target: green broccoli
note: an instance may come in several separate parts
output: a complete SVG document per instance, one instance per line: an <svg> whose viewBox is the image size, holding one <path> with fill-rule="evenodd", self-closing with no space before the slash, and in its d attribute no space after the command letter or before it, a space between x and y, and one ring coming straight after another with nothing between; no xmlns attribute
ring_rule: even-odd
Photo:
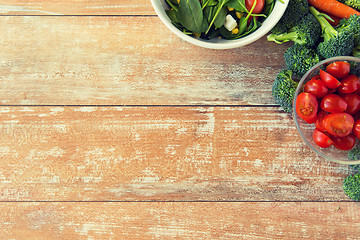
<svg viewBox="0 0 360 240"><path fill-rule="evenodd" d="M336 28L339 32L339 30L344 31L342 30L351 31L354 33L354 46L360 48L360 15L352 14L349 18L345 18L341 19L337 27Z"/></svg>
<svg viewBox="0 0 360 240"><path fill-rule="evenodd" d="M360 160L360 145L357 145L351 149L348 153L348 159L351 160ZM349 166L358 172L360 172L360 164L353 164L355 165L351 165Z"/></svg>
<svg viewBox="0 0 360 240"><path fill-rule="evenodd" d="M272 94L278 104L282 107L285 112L292 113L292 109L293 101L296 89L298 85L298 82L294 81L292 77L293 74L291 70L287 69L282 69L278 74L274 82L273 83L272 90Z"/></svg>
<svg viewBox="0 0 360 240"><path fill-rule="evenodd" d="M353 14L352 16L351 14L349 18L344 18L340 20L338 25L335 27L339 30L340 29L342 30L347 28L348 29L355 32L356 35L360 34L360 15Z"/></svg>
<svg viewBox="0 0 360 240"><path fill-rule="evenodd" d="M322 60L315 50L295 43L295 44L287 49L284 54L285 62L286 66L287 64L288 69L292 70L295 77L301 78L309 69L320 61Z"/></svg>
<svg viewBox="0 0 360 240"><path fill-rule="evenodd" d="M309 7L310 12L316 17L320 24L322 29L322 33L323 41L319 43L317 47L317 51L320 56L324 58L329 58L337 56L346 56L350 55L353 49L354 45L354 32L349 30L351 28L343 28L335 29L326 19L327 15L325 15L319 12L313 7Z"/></svg>
<svg viewBox="0 0 360 240"><path fill-rule="evenodd" d="M339 0L339 2L340 2L357 10L360 10L360 1L358 0Z"/></svg>
<svg viewBox="0 0 360 240"><path fill-rule="evenodd" d="M339 24L337 28L352 31L354 32L354 46L352 50L351 55L356 57L360 57L360 15L354 15L356 14L352 15L347 19L345 18L340 20Z"/></svg>
<svg viewBox="0 0 360 240"><path fill-rule="evenodd" d="M311 47L317 44L321 36L321 27L319 23L312 13L308 13L300 20L301 21L289 30L289 31L282 34L275 34L273 33L267 36L267 41L273 41L279 44L286 42L291 41L304 46Z"/></svg>
<svg viewBox="0 0 360 240"><path fill-rule="evenodd" d="M349 197L355 201L360 201L360 173L357 173L353 175L350 175L344 179L343 186L344 191Z"/></svg>
<svg viewBox="0 0 360 240"><path fill-rule="evenodd" d="M277 24L272 28L271 32L275 34L279 34L287 32L287 31L298 23L308 11L309 9L309 5L307 0L289 0L288 6L287 7L283 15Z"/></svg>
<svg viewBox="0 0 360 240"><path fill-rule="evenodd" d="M356 46L355 46L352 51L351 55L355 57L359 57L360 59L360 44Z"/></svg>

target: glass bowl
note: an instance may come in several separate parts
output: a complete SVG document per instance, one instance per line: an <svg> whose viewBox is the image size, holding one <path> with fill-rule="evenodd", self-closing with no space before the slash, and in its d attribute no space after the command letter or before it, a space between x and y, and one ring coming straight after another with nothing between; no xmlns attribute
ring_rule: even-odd
<svg viewBox="0 0 360 240"><path fill-rule="evenodd" d="M313 140L312 135L316 125L307 123L302 119L300 118L296 112L296 99L299 94L303 92L303 88L304 84L308 82L312 77L318 74L320 69L325 70L325 67L331 63L337 61L346 61L350 63L353 69L353 65L357 65L360 70L360 58L347 56L338 56L340 57L335 57L324 60L313 66L301 79L295 93L293 105L293 116L295 123L297 129L300 135L307 145L316 153L327 160L341 164L351 165L354 164L360 164L360 160L352 160L348 159L348 151L339 150L332 146L328 148L322 148L317 145Z"/></svg>

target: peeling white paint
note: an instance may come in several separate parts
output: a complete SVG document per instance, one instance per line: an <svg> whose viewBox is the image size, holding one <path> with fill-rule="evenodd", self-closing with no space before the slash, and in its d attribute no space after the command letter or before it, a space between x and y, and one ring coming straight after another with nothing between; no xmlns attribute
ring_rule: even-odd
<svg viewBox="0 0 360 240"><path fill-rule="evenodd" d="M112 230L108 228L107 225L103 225L98 223L99 222L94 223L88 222L90 223L85 223L81 225L81 228L74 230L77 232L81 235L87 235L90 233L88 232L93 232L97 234L102 233L110 233L108 232ZM87 239L92 239L91 235L90 237L89 235Z"/></svg>
<svg viewBox="0 0 360 240"><path fill-rule="evenodd" d="M188 129L186 127L182 127L178 129L177 129L175 133L178 135L182 135L186 134Z"/></svg>
<svg viewBox="0 0 360 240"><path fill-rule="evenodd" d="M259 159L255 159L254 162L254 166L259 167L264 166L263 160Z"/></svg>
<svg viewBox="0 0 360 240"><path fill-rule="evenodd" d="M59 132L60 132L64 133L68 131L67 130L68 126L65 124L56 124L51 126L55 127L53 128L55 129Z"/></svg>
<svg viewBox="0 0 360 240"><path fill-rule="evenodd" d="M56 114L64 111L65 109L62 107L54 107L56 108L51 108L50 110L50 114Z"/></svg>
<svg viewBox="0 0 360 240"><path fill-rule="evenodd" d="M58 13L46 11L40 10L29 9L25 7L21 6L5 5L0 5L0 13L3 14L14 12L36 12L45 14L56 15L64 15Z"/></svg>
<svg viewBox="0 0 360 240"><path fill-rule="evenodd" d="M18 110L20 112L33 112L36 110L34 108L28 107L24 107Z"/></svg>
<svg viewBox="0 0 360 240"><path fill-rule="evenodd" d="M81 108L74 109L74 111L83 112L93 112L97 110L97 108L95 107L79 107Z"/></svg>
<svg viewBox="0 0 360 240"><path fill-rule="evenodd" d="M10 108L8 107L0 107L0 113L9 113L10 112Z"/></svg>

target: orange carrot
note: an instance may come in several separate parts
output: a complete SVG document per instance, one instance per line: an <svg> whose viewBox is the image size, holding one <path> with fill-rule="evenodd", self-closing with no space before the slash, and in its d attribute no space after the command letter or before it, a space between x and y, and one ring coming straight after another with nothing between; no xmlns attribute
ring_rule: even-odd
<svg viewBox="0 0 360 240"><path fill-rule="evenodd" d="M339 2L336 0L308 0L309 4L318 9L328 14L335 16L339 18L349 18L351 14L352 15L355 14L360 15L360 12L359 12L352 8L344 4Z"/></svg>

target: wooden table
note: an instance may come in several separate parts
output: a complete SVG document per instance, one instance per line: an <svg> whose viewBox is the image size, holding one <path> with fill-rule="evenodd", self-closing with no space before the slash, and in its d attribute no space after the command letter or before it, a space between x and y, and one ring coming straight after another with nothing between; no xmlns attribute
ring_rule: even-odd
<svg viewBox="0 0 360 240"><path fill-rule="evenodd" d="M1 165L0 176L0 239L338 239L359 239L359 204L352 201L343 193L342 180L352 172L349 167L325 161L311 152L297 133L292 118L276 104L271 94L271 86L276 75L284 66L283 53L289 44L277 45L262 39L246 47L230 50L213 50L197 47L183 41L170 32L160 21L148 0L89 0L26 1L0 0L0 85L0 125L1 131L0 154Z"/></svg>

